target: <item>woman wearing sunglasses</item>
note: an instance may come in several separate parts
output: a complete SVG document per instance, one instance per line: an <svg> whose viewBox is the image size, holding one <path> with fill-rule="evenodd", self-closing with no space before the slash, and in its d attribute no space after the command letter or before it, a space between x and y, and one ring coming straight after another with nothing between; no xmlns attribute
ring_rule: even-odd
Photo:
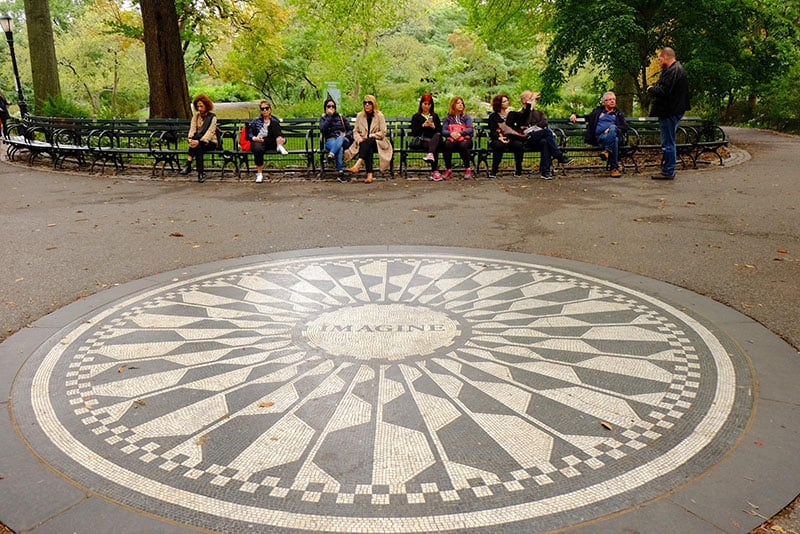
<svg viewBox="0 0 800 534"><path fill-rule="evenodd" d="M325 148L328 152L328 158L335 160L336 168L338 172L338 182L344 182L349 181L349 177L345 177L343 166L344 150L351 146L352 127L347 119L342 115L337 112L337 107L336 103L332 98L328 97L324 103L324 114L321 116L319 125L320 131L325 143Z"/></svg>
<svg viewBox="0 0 800 534"><path fill-rule="evenodd" d="M260 111L260 116L254 119L247 130L247 137L251 142L251 147L257 172L255 182L260 184L263 180L264 153L268 151L277 151L283 154L288 153L284 147L285 139L282 135L280 120L276 117L272 116L272 105L269 101L263 100L259 103Z"/></svg>
<svg viewBox="0 0 800 534"><path fill-rule="evenodd" d="M393 153L392 146L388 138L385 117L378 109L376 98L372 95L366 95L363 100L363 109L357 114L353 137L355 142L346 150L345 157L349 159L358 158L356 162L349 170L354 173L360 172L361 166L365 166L366 176L365 183L371 183L373 179L373 156L377 151L379 158L380 169L382 173L389 169Z"/></svg>

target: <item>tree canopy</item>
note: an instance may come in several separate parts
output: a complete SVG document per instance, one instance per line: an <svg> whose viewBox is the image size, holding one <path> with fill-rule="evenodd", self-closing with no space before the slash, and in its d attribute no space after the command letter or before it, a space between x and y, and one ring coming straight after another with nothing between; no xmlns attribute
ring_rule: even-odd
<svg viewBox="0 0 800 534"><path fill-rule="evenodd" d="M328 83L336 81L345 98L356 106L363 94L372 93L399 113L411 113L421 92L432 92L440 102L458 93L473 110L499 92L517 94L527 87L542 91L542 103L555 113L593 105L604 90L614 89L628 112L646 113L650 103L644 88L657 77L656 50L671 45L689 73L696 112L747 118L757 114L799 113L775 108L788 100L775 94L789 87L790 95L800 90L786 81L798 72L798 3L773 0L613 0L590 4L579 0L315 0L171 0L178 23L166 31L175 35L178 51L151 60L157 65L179 55L185 66L169 65L170 79L190 88L191 93L206 91L216 100L269 98L292 108L294 114L317 114ZM144 52L157 46L147 41L141 15L144 0L49 0L63 94L96 115L129 114L153 101L153 82L143 79L152 67ZM22 0L0 1L0 8L23 20ZM20 57L27 50L31 29L19 24ZM26 91L30 91L30 63L19 62ZM8 76L0 72L0 83L7 84ZM185 74L186 83L177 76L176 68Z"/></svg>

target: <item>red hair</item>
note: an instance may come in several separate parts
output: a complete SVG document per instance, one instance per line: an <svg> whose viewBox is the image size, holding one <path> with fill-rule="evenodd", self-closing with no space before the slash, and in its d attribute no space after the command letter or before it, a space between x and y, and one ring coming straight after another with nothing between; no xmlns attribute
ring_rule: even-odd
<svg viewBox="0 0 800 534"><path fill-rule="evenodd" d="M198 94L194 99L192 103L195 108L198 102L202 102L205 106L207 112L213 110L214 104L207 96L203 94Z"/></svg>

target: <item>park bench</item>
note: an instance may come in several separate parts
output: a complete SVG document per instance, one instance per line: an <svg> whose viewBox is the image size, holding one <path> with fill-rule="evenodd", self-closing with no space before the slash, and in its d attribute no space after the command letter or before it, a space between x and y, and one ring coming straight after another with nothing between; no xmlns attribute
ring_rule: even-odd
<svg viewBox="0 0 800 534"><path fill-rule="evenodd" d="M41 155L50 157L55 168L63 167L68 160L81 167L101 165L103 174L107 165L113 165L115 173L124 171L127 166L150 166L153 177L160 167L162 176L168 166L173 173L183 167L188 149L188 120L164 119L137 120L117 119L65 119L29 116L23 121L9 120L3 133L8 158L12 160L24 155L30 165ZM285 173L309 175L316 174L322 179L331 167L318 127L318 119L281 119L288 155L271 152L265 153L265 174L279 179ZM723 164L722 148L729 146L724 132L718 125L693 117L686 117L678 124L677 151L681 164L686 167L710 162L702 155L711 153ZM629 129L620 146L620 163L632 165L637 173L644 164L655 165L661 159L660 131L657 117L628 118ZM231 169L240 179L242 171L250 172L251 154L239 147L239 134L246 120L218 120L222 134L222 146L206 155L206 171L220 171L222 178ZM559 144L567 155L578 160L571 168L584 169L607 165L600 157L600 148L584 142L585 121L572 123L565 119L552 119L550 124ZM422 160L426 151L411 147L410 118L386 118L389 137L395 153L389 175L394 176L396 157L403 177L415 172L429 173L430 165ZM482 169L489 173L491 153L485 119L476 119L472 153L475 178ZM526 149L524 166L533 170L538 163L539 151ZM504 153L503 168L513 167L511 153ZM460 158L454 155L453 164L460 165Z"/></svg>
<svg viewBox="0 0 800 534"><path fill-rule="evenodd" d="M288 154L282 154L276 150L268 151L264 154L264 170L265 178L289 172L300 173L316 172L314 144L313 140L315 135L313 119L297 118L299 119L280 119L282 135L286 139L285 147ZM211 152L221 155L223 177L225 168L231 163L237 176L241 178L241 170L245 169L246 173L250 174L250 162L251 152L242 150L239 143L239 139L242 127L250 122L238 120L220 120L219 124L223 134L223 143L221 149Z"/></svg>
<svg viewBox="0 0 800 534"><path fill-rule="evenodd" d="M601 157L603 149L598 145L587 144L585 140L586 128L586 119L580 116L574 123L566 119L556 119L549 121L552 129L557 133L557 137L562 141L561 148L564 153L575 160L571 167L577 169L585 169L597 167L608 169L608 162ZM623 171L627 160L634 168L635 172L639 171L637 162L635 157L637 149L636 132L630 128L620 136L618 148L618 160Z"/></svg>
<svg viewBox="0 0 800 534"><path fill-rule="evenodd" d="M697 168L701 154L713 153L719 160L721 166L725 162L720 151L729 144L723 129L709 121L703 120L697 117L684 117L679 123L676 135L676 150L678 160L684 169L688 167ZM656 117L640 117L628 119L629 126L635 134L636 150L642 160L648 157L659 161L663 153L661 148L659 123Z"/></svg>
<svg viewBox="0 0 800 534"><path fill-rule="evenodd" d="M33 125L23 122L13 122L4 129L3 138L6 147L7 157L12 162L18 154L27 154L28 165L32 165L35 159L42 154L48 155L54 162L56 161L55 150L52 137L52 130L42 126Z"/></svg>
<svg viewBox="0 0 800 534"><path fill-rule="evenodd" d="M325 175L328 170L335 173L335 164L327 158L328 152L325 146L325 139L319 129L319 122L317 121L311 125L310 138L312 139L317 138L317 149L310 148L311 159L315 161L318 157L319 161L319 175L320 179L325 179ZM394 179L394 165L395 157L401 157L398 140L402 135L402 125L411 121L400 118L386 118L388 139L393 149L393 156L390 165L389 174L390 178ZM355 122L355 117L350 117L350 124L354 127ZM377 172L378 166L377 155L375 155L375 168ZM315 168L311 169L316 172Z"/></svg>
<svg viewBox="0 0 800 534"><path fill-rule="evenodd" d="M719 150L728 147L729 143L725 132L717 125L710 121L704 120L694 117L683 118L679 126L686 131L687 137L692 146L691 156L693 167L696 168L702 154L713 154L718 158L720 166L724 165L724 159Z"/></svg>
<svg viewBox="0 0 800 534"><path fill-rule="evenodd" d="M412 147L413 137L410 129L411 117L407 118L392 118L394 136L397 140L395 151L399 161L398 173L407 179L410 172L417 172L430 175L430 164L422 159L429 150ZM477 173L482 162L486 166L487 136L481 120L473 119L473 125L475 132L472 138L471 165L474 170L473 179L477 179ZM454 153L452 162L454 169L458 169L462 166L461 157ZM438 154L439 169L444 170L442 151L440 146Z"/></svg>

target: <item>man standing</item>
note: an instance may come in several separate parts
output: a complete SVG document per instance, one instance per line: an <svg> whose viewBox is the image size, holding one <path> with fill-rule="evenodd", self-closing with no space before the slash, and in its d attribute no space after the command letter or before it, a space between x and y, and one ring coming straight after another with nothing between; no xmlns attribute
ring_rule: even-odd
<svg viewBox="0 0 800 534"><path fill-rule="evenodd" d="M585 134L585 140L587 144L600 146L603 150L603 159L607 159L611 170L611 177L616 178L620 177L618 150L620 137L627 131L627 123L622 111L616 107L616 94L609 91L604 94L601 99L601 104L585 117L587 124ZM570 117L570 122L576 122L578 116L573 113Z"/></svg>
<svg viewBox="0 0 800 534"><path fill-rule="evenodd" d="M665 47L660 52L657 59L662 71L657 83L647 88L647 93L654 97L650 115L659 117L660 133L663 156L660 174L654 175L651 179L664 180L671 180L675 178L677 153L676 148L676 136L678 124L686 110L690 109L688 82L683 66L677 61L675 51L669 47Z"/></svg>
<svg viewBox="0 0 800 534"><path fill-rule="evenodd" d="M522 129L527 136L525 143L525 148L540 151L540 169L541 177L546 180L551 180L555 177L552 168L552 160L557 159L562 166L571 163L572 159L564 154L559 147L554 134L548 126L547 116L542 111L535 109L536 101L540 93L527 90L520 94L523 108L519 116L520 123L516 126Z"/></svg>

